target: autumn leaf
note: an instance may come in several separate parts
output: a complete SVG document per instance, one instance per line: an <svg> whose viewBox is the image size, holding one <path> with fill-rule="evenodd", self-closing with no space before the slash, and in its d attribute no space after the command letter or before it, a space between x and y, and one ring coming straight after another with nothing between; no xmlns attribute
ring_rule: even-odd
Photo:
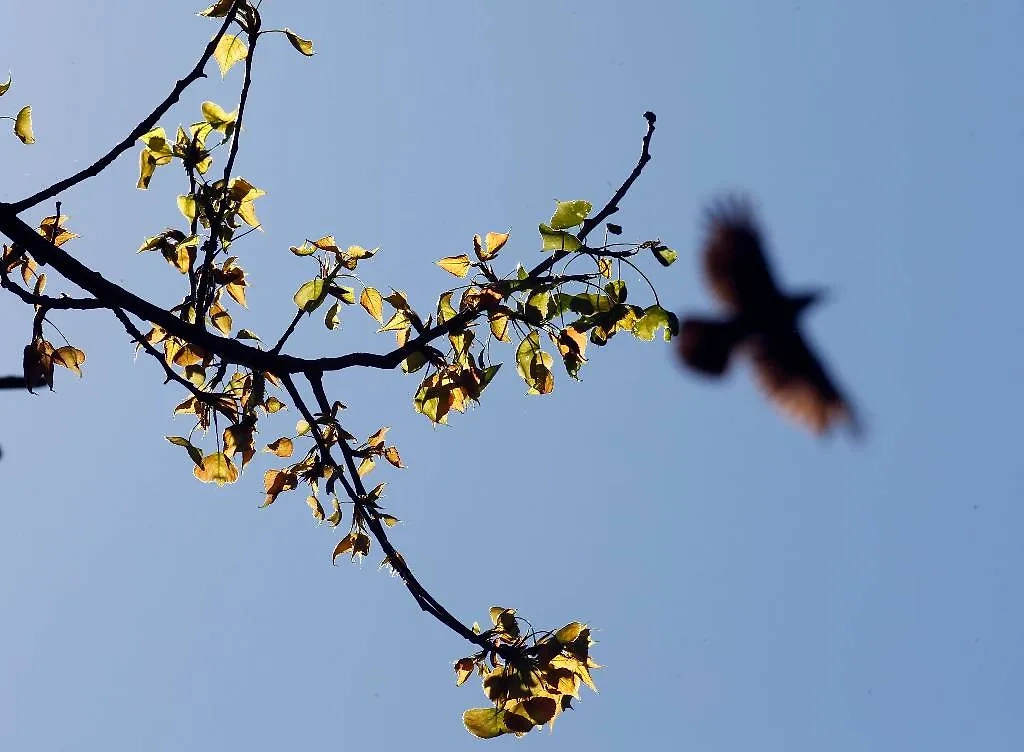
<svg viewBox="0 0 1024 752"><path fill-rule="evenodd" d="M203 458L201 467L194 468L193 472L196 478L205 483L213 482L220 486L237 481L239 472L229 457L225 453L218 452L207 455Z"/></svg>
<svg viewBox="0 0 1024 752"><path fill-rule="evenodd" d="M494 258L507 242L510 236L509 233L504 233L488 232L486 236L484 250L478 254L482 261L487 261Z"/></svg>
<svg viewBox="0 0 1024 752"><path fill-rule="evenodd" d="M292 46L298 51L305 56L314 56L313 44L311 41L300 37L291 30L286 28L284 32Z"/></svg>
<svg viewBox="0 0 1024 752"><path fill-rule="evenodd" d="M390 446L385 449L384 454L385 459L396 468L405 468L406 466L402 462L398 449L394 446Z"/></svg>
<svg viewBox="0 0 1024 752"><path fill-rule="evenodd" d="M383 323L383 299L381 295L375 288L367 287L363 291L360 297L360 304L364 309L370 315L380 323Z"/></svg>
<svg viewBox="0 0 1024 752"><path fill-rule="evenodd" d="M71 346L66 346L57 349L53 352L52 356L54 364L63 366L82 377L82 372L80 366L86 361L86 355L83 351Z"/></svg>
<svg viewBox="0 0 1024 752"><path fill-rule="evenodd" d="M35 138L33 132L31 114L32 110L32 106L24 106L18 113L15 120L14 131L15 135L26 145L30 145L35 143Z"/></svg>
<svg viewBox="0 0 1024 752"><path fill-rule="evenodd" d="M318 499L313 495L307 496L307 504L311 509L313 517L319 522L323 522L325 519L325 513Z"/></svg>
<svg viewBox="0 0 1024 752"><path fill-rule="evenodd" d="M330 330L336 330L340 325L340 304L336 300L329 308L325 316L325 326Z"/></svg>
<svg viewBox="0 0 1024 752"><path fill-rule="evenodd" d="M226 77L227 73L235 64L245 59L248 53L247 47L241 40L241 38L230 34L224 34L218 43L213 55L218 64L221 72L222 78Z"/></svg>
<svg viewBox="0 0 1024 752"><path fill-rule="evenodd" d="M292 440L286 437L282 437L268 444L265 450L272 453L281 458L287 458L291 456L293 452L293 444Z"/></svg>
<svg viewBox="0 0 1024 752"><path fill-rule="evenodd" d="M462 278L466 276L471 266L471 262L467 254L462 254L455 256L445 257L436 262L440 267L454 276Z"/></svg>

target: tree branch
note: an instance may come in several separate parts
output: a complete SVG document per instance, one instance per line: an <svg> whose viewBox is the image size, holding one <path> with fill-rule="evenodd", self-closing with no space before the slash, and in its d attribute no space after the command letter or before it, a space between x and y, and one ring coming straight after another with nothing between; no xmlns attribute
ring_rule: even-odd
<svg viewBox="0 0 1024 752"><path fill-rule="evenodd" d="M152 129L158 121L178 100L185 89L200 78L205 77L204 69L221 38L234 20L242 0L234 0L218 32L207 46L199 60L191 72L178 82L165 99L121 141L95 162L81 171L50 186L29 197L8 205L0 204L0 206L16 214L53 197L81 182L99 174L143 135Z"/></svg>
<svg viewBox="0 0 1024 752"><path fill-rule="evenodd" d="M55 247L18 217L11 205L0 204L0 230L14 242L29 251L37 261L50 264L55 270L102 302L105 307L124 309L161 327L171 334L193 343L234 363L260 371L269 371L279 374L335 371L353 367L364 367L391 370L397 367L402 361L434 340L466 326L482 313L482 309L468 308L447 321L424 331L401 347L384 354L356 352L339 356L311 359L264 351L231 338L218 336L197 325L186 322L160 307L111 282L59 248ZM582 241L605 218L618 211L619 204L651 158L649 150L655 120L654 114L649 112L645 114L648 124L647 131L643 139L641 156L630 174L608 202L594 218L585 222L579 236ZM559 250L531 270L529 277L538 278L547 273L555 263L570 253Z"/></svg>

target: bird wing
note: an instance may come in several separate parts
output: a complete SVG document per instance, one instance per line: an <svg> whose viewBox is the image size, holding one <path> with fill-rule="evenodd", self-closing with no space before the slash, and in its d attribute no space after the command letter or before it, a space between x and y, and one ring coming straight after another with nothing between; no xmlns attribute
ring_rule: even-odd
<svg viewBox="0 0 1024 752"><path fill-rule="evenodd" d="M818 436L829 432L833 423L847 421L855 435L859 434L859 424L851 407L832 381L818 357L814 354L798 331L793 330L777 335L761 335L750 338L750 351L757 380L762 388L783 413L808 427Z"/></svg>
<svg viewBox="0 0 1024 752"><path fill-rule="evenodd" d="M748 202L731 198L715 202L708 210L708 230L703 253L704 272L708 283L716 297L732 312L752 311L776 301L779 293L764 252L761 235Z"/></svg>
<svg viewBox="0 0 1024 752"><path fill-rule="evenodd" d="M721 376L727 369L732 351L740 339L741 332L733 322L694 317L687 317L682 321L677 347L682 360L693 369L710 376Z"/></svg>

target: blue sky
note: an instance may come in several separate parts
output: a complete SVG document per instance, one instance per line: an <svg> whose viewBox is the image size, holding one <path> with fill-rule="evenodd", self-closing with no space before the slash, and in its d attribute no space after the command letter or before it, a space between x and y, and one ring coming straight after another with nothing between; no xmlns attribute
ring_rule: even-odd
<svg viewBox="0 0 1024 752"><path fill-rule="evenodd" d="M486 620L489 605L513 606L539 626L582 619L597 629L598 688L554 729L495 744L604 751L645 744L684 750L1011 750L1024 738L1024 616L1019 597L1024 473L1017 462L1024 364L1017 290L1024 266L1015 241L1024 166L1020 3L466 2L263 3L265 22L314 38L319 54L307 61L280 39L262 40L238 172L269 191L258 207L267 231L239 249L253 280L245 326L274 337L293 312L292 293L310 275L286 248L321 233L383 250L366 270L367 283L402 288L425 310L448 281L433 260L466 249L473 233L513 228L505 262L540 260L536 228L560 198L604 202L635 162L648 108L659 115L652 162L616 217L631 238L659 237L680 251L680 262L658 276L663 297L679 312L710 307L696 273L700 209L723 190L744 189L757 200L785 283L831 285L835 302L810 316L809 335L865 413L869 440L819 443L779 419L739 368L722 386L696 380L676 366L669 347L617 339L590 360L579 385L558 372L553 396L529 398L509 367L476 410L438 431L410 409L414 381L399 374L345 373L328 384L363 436L386 424L410 469L385 474L397 545L430 590L464 621ZM461 640L428 618L376 564L329 566L335 534L315 527L300 495L259 511L263 459L225 490L197 484L182 453L162 438L189 430L169 412L182 397L133 351L112 316L89 312L55 321L89 355L84 382L64 375L53 395L0 394L3 524L0 528L0 748L42 750L258 750L419 746L477 750L458 717L484 699L475 682L456 689L449 663L469 651ZM188 13L125 2L92 7L60 0L8 9L0 36L0 65L15 73L2 113L33 103L38 144L0 141L2 200L15 200L85 165L125 134L192 65L215 26ZM163 302L177 301L179 278L157 258L133 253L143 238L175 223L180 177L165 169L148 192L135 191L136 151L63 198L79 238L68 248L109 277ZM357 310L332 334L310 322L289 348L310 355L389 346ZM240 70L221 85L214 69L161 124L193 123L204 98L231 107ZM1 372L17 372L32 313L4 298ZM288 433L296 415L287 414L259 438Z"/></svg>

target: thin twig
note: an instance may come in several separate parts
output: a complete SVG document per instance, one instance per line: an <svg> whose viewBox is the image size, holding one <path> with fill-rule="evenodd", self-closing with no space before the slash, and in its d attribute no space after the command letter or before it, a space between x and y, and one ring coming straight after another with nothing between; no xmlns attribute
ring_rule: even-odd
<svg viewBox="0 0 1024 752"><path fill-rule="evenodd" d="M198 79L205 77L204 68L213 54L221 38L234 20L242 0L235 0L225 17L221 27L206 48L192 71L177 83L165 99L118 144L92 164L79 172L52 185L27 198L6 206L13 214L18 214L29 208L53 197L81 182L99 174L143 135L152 129L158 121L178 100L183 92Z"/></svg>

